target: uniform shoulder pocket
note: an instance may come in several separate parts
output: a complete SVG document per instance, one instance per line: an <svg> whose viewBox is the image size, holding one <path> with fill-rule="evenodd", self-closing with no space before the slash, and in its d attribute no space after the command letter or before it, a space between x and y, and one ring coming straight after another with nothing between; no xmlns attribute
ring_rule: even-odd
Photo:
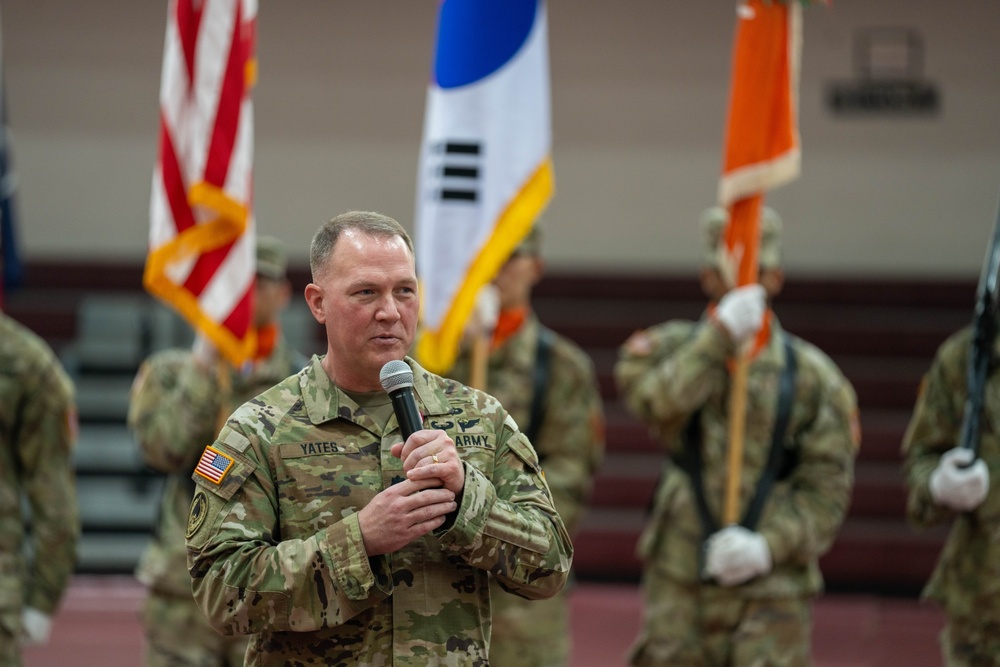
<svg viewBox="0 0 1000 667"><path fill-rule="evenodd" d="M224 441L220 440L204 449L191 476L197 486L227 500L236 492L257 467L257 463L236 451ZM228 439L232 438L232 431Z"/></svg>
<svg viewBox="0 0 1000 667"><path fill-rule="evenodd" d="M528 469L540 474L541 471L537 453L524 434L517 430L516 424L508 414L503 428L513 431L512 437L509 438L507 444L516 457L522 461Z"/></svg>
<svg viewBox="0 0 1000 667"><path fill-rule="evenodd" d="M219 523L234 495L257 467L257 463L234 450L223 438L203 450L192 475L195 485L195 489L190 507L185 536L189 548L201 549L219 528ZM227 439L233 439L234 432L230 431Z"/></svg>

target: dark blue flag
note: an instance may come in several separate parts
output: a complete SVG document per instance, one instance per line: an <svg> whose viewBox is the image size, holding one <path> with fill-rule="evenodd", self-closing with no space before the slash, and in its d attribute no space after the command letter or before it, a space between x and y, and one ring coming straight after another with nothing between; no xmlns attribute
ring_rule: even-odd
<svg viewBox="0 0 1000 667"><path fill-rule="evenodd" d="M0 278L0 295L20 285L23 277L23 269L18 249L16 229L17 222L15 200L16 181L11 162L11 153L7 120L7 110L2 61L0 61L0 267L2 271Z"/></svg>

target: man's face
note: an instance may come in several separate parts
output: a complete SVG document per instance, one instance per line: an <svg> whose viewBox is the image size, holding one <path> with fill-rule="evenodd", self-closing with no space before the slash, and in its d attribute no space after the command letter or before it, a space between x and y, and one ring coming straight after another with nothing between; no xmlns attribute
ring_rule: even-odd
<svg viewBox="0 0 1000 667"><path fill-rule="evenodd" d="M314 317L325 326L328 342L327 356L323 365L333 381L343 388L354 391L375 391L381 389L379 373L385 362L402 359L409 351L415 335L419 305L414 258L401 237L377 238L355 230L346 230L340 236L331 255L314 282L306 287L305 296Z"/></svg>
<svg viewBox="0 0 1000 667"><path fill-rule="evenodd" d="M535 255L514 254L506 262L498 272L493 281L498 290L501 310L524 307L529 304L532 290L542 275L542 260Z"/></svg>
<svg viewBox="0 0 1000 667"><path fill-rule="evenodd" d="M275 323L278 319L280 314L289 302L291 289L287 280L275 280L258 274L255 284L254 317L255 327L260 328Z"/></svg>
<svg viewBox="0 0 1000 667"><path fill-rule="evenodd" d="M718 302L730 289L719 270L713 267L706 267L701 270L699 277L702 289L711 302ZM758 281L765 289L769 303L780 293L783 287L784 277L783 269L778 268L760 269Z"/></svg>

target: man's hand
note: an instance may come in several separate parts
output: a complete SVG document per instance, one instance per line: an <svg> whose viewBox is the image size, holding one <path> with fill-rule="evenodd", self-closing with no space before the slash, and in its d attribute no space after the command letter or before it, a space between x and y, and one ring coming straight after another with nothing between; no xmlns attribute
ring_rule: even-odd
<svg viewBox="0 0 1000 667"><path fill-rule="evenodd" d="M981 458L972 463L975 455L971 450L964 448L953 448L944 454L930 477L929 488L932 497L937 504L960 512L973 510L985 500L989 490L989 470Z"/></svg>
<svg viewBox="0 0 1000 667"><path fill-rule="evenodd" d="M196 335L191 348L195 360L203 369L208 369L213 368L219 358L219 354L216 347L204 334L199 332Z"/></svg>
<svg viewBox="0 0 1000 667"><path fill-rule="evenodd" d="M500 301L499 290L494 284L485 284L479 291L472 311L467 319L463 333L463 338L467 344L476 338L486 335L491 337L496 327L500 310Z"/></svg>
<svg viewBox="0 0 1000 667"><path fill-rule="evenodd" d="M714 314L714 318L725 330L737 345L757 334L763 324L763 318L766 311L766 293L764 287L758 283L735 288L726 293L719 302Z"/></svg>
<svg viewBox="0 0 1000 667"><path fill-rule="evenodd" d="M438 479L417 480L404 480L378 493L357 515L367 555L372 556L393 552L443 525L448 514L456 509L455 493L441 487Z"/></svg>
<svg viewBox="0 0 1000 667"><path fill-rule="evenodd" d="M459 497L464 489L465 473L464 467L453 441L444 431L427 429L414 432L405 443L398 443L392 446L390 453L403 461L403 468L407 478L414 481L435 480L453 493L455 497Z"/></svg>
<svg viewBox="0 0 1000 667"><path fill-rule="evenodd" d="M25 607L22 613L22 630L21 643L25 645L31 645L46 644L49 639L51 631L52 621L50 616L39 610L32 607Z"/></svg>
<svg viewBox="0 0 1000 667"><path fill-rule="evenodd" d="M730 526L715 533L707 539L705 566L706 573L712 577L721 585L727 587L741 584L753 578L769 573L772 567L770 550L764 537L758 533L739 526Z"/></svg>

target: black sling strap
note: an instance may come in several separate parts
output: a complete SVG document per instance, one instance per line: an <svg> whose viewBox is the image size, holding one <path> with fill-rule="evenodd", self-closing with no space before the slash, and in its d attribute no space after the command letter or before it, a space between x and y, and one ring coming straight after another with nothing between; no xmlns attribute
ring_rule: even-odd
<svg viewBox="0 0 1000 667"><path fill-rule="evenodd" d="M749 529L754 530L771 489L783 467L785 454L784 439L790 417L797 366L795 356L788 336L783 336L785 355L785 367L780 380L778 406L767 463L756 488L755 494L748 507L741 525Z"/></svg>
<svg viewBox="0 0 1000 667"><path fill-rule="evenodd" d="M534 367L533 390L530 412L529 423L524 432L533 445L544 418L545 408L544 404L549 378L551 362L551 352L554 341L553 332L546 327L539 325L539 336L536 349L536 355ZM538 451L539 461L542 462L543 457L542 453Z"/></svg>
<svg viewBox="0 0 1000 667"><path fill-rule="evenodd" d="M754 495L740 524L753 531L770 491L782 468L784 461L784 438L790 417L797 366L790 338L784 334L783 341L785 364L779 383L779 396L776 416L767 463L758 482ZM680 464L690 478L695 498L695 502L705 538L719 530L719 526L709 510L705 496L702 475L702 464L700 446L700 412L695 412L684 429L683 439L685 450Z"/></svg>

